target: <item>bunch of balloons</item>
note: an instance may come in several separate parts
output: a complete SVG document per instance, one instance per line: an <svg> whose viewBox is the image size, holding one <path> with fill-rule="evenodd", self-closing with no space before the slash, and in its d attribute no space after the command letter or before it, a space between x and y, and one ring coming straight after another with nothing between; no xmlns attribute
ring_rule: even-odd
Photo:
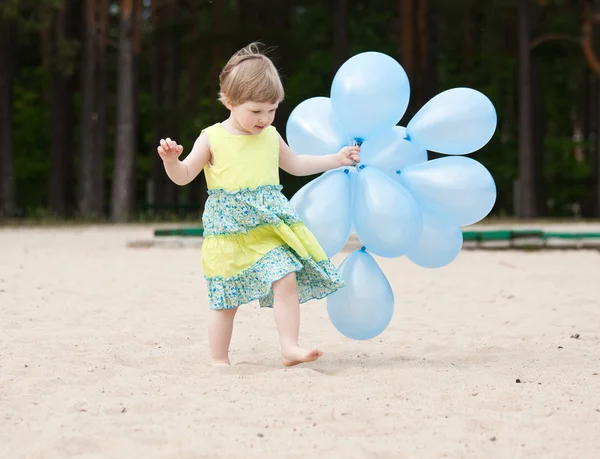
<svg viewBox="0 0 600 459"><path fill-rule="evenodd" d="M394 295L387 279L370 253L383 257L405 256L417 265L427 268L439 268L453 261L462 248L462 227L480 221L492 210L496 199L496 187L491 174L476 160L461 155L472 153L487 144L495 132L498 119L493 104L484 94L469 88L455 88L440 93L424 105L405 127L397 126L408 106L410 94L409 80L402 66L390 56L377 52L365 52L352 57L339 68L332 83L330 97L316 97L305 100L292 111L286 126L287 141L296 154L327 155L355 142L361 145L361 162L355 166L332 170L311 181L296 193L291 201L307 226L315 235L330 258L343 248L353 231L365 247L350 254L338 268L348 285L328 297L327 310L332 323L344 335L353 339L369 339L378 335L390 324L394 310ZM428 161L427 150L449 155Z"/></svg>

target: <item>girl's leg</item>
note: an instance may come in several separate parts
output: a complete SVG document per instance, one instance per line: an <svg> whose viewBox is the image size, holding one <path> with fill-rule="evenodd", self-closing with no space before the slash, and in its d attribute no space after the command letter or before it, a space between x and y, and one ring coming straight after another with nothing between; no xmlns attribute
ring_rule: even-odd
<svg viewBox="0 0 600 459"><path fill-rule="evenodd" d="M298 346L298 340L300 319L299 310L299 304L296 279L296 273L290 273L281 279L273 283L274 303L274 314L280 338L282 357L283 364L287 366L295 365L300 363L313 361L319 358L322 354L318 349L303 349Z"/></svg>
<svg viewBox="0 0 600 459"><path fill-rule="evenodd" d="M238 308L231 308L233 309L213 310L210 311L209 330L209 343L213 364L218 365L229 365L229 360L228 355L233 329L234 318Z"/></svg>

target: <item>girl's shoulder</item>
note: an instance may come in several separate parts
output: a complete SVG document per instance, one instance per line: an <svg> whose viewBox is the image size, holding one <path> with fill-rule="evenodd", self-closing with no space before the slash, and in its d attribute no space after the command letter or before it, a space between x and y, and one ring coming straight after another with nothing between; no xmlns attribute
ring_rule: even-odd
<svg viewBox="0 0 600 459"><path fill-rule="evenodd" d="M202 129L201 134L205 133L209 136L219 132L222 127L220 122L217 122L210 126L206 127Z"/></svg>
<svg viewBox="0 0 600 459"><path fill-rule="evenodd" d="M229 134L225 129L219 121L210 126L206 127L202 130L200 135L206 136L211 147L211 149L218 148L219 144L226 143L231 136Z"/></svg>

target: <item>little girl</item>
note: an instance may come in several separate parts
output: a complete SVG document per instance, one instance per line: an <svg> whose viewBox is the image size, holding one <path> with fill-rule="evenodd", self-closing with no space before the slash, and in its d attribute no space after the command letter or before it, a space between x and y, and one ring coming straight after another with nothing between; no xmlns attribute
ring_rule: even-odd
<svg viewBox="0 0 600 459"><path fill-rule="evenodd" d="M317 348L305 349L298 346L299 322L299 303L324 297L343 287L344 281L311 232L302 222L293 207L281 192L279 168L298 176L312 175L339 167L355 165L359 160L359 147L344 147L338 153L326 156L296 156L272 125L277 107L284 97L284 90L277 70L269 58L260 52L254 43L232 55L220 74L220 100L230 112L230 117L203 130L186 159L178 161L184 148L169 138L161 140L158 150L169 178L178 185L188 185L204 168L209 195L203 216L204 239L202 250L202 265L207 283L210 307L209 336L210 351L215 365L229 365L228 355L234 319L238 306L258 299L261 307L272 307L279 334L283 364L289 366L318 359L322 354Z"/></svg>

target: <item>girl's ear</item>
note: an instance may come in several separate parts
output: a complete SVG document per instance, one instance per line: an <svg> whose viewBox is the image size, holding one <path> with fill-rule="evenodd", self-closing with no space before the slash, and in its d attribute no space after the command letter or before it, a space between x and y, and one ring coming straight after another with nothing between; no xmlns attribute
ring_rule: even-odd
<svg viewBox="0 0 600 459"><path fill-rule="evenodd" d="M225 107L229 110L232 111L234 107L233 106L226 97L222 97L222 102Z"/></svg>

